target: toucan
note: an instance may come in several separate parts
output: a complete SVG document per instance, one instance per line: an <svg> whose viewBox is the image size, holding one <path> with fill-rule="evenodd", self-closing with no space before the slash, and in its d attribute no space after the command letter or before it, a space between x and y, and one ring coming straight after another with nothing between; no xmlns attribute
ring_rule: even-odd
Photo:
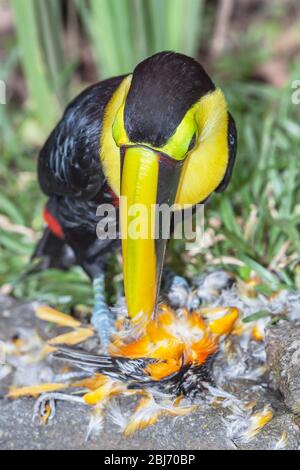
<svg viewBox="0 0 300 470"><path fill-rule="evenodd" d="M133 204L142 204L151 220L150 208L154 204L175 205L177 211L203 202L214 192L222 192L229 183L236 155L237 133L234 120L229 112L223 92L217 88L202 66L192 58L178 53L166 51L155 54L139 63L132 73L107 79L88 87L68 105L61 119L40 151L38 161L38 176L41 189L48 197L44 215L47 226L33 256L46 257L49 266L66 268L73 264L79 264L92 280L94 289L94 307L91 320L100 337L103 348L107 347L112 329L112 315L105 298L105 279L107 256L122 245L124 286L128 315L133 323L146 322L155 315L166 244L166 240L145 236L132 237L128 228L132 215L129 209ZM113 238L98 237L96 228L100 218L99 211L106 203L117 209L110 223L115 225L117 236Z"/></svg>

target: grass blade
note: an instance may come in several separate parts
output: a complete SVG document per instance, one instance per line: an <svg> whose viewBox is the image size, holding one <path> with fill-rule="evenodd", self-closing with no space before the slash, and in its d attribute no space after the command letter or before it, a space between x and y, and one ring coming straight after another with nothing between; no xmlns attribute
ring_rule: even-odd
<svg viewBox="0 0 300 470"><path fill-rule="evenodd" d="M110 0L111 8L111 14L113 19L114 25L114 29L116 33L115 41L117 46L118 59L120 67L122 73L130 72L134 68L133 48L130 25L130 5L128 0Z"/></svg>
<svg viewBox="0 0 300 470"><path fill-rule="evenodd" d="M165 47L167 50L180 51L181 47L183 31L182 32L183 25L182 20L184 13L184 0L165 0L166 4L166 8L167 14L166 13L165 38Z"/></svg>
<svg viewBox="0 0 300 470"><path fill-rule="evenodd" d="M17 32L19 43L20 56L30 95L32 108L36 116L42 124L47 130L51 128L55 120L57 108L57 104L53 98L47 76L45 64L43 63L37 28L34 4L34 0L13 0L13 4L15 15Z"/></svg>
<svg viewBox="0 0 300 470"><path fill-rule="evenodd" d="M133 39L135 54L134 58L136 64L145 58L150 54L151 47L150 32L150 22L149 17L148 4L143 0L131 0L131 19Z"/></svg>
<svg viewBox="0 0 300 470"><path fill-rule="evenodd" d="M0 194L0 213L5 214L9 217L10 221L16 224L24 225L25 223L24 219L22 214L13 202L4 195L6 194Z"/></svg>
<svg viewBox="0 0 300 470"><path fill-rule="evenodd" d="M166 1L156 0L148 0L149 19L151 27L151 54L161 51L165 49L165 40L166 10L167 5Z"/></svg>
<svg viewBox="0 0 300 470"><path fill-rule="evenodd" d="M105 0L90 0L89 5L81 0L76 0L76 5L90 40L91 46L100 75L102 79L111 76L116 75L121 73L121 69L118 56L117 46L114 26L109 1Z"/></svg>
<svg viewBox="0 0 300 470"><path fill-rule="evenodd" d="M252 259L246 255L242 254L241 253L239 257L241 261L242 261L252 270L256 272L260 278L268 282L269 282L270 286L275 287L273 288L279 287L280 282L279 281L277 277L275 276L269 271L257 262Z"/></svg>
<svg viewBox="0 0 300 470"><path fill-rule="evenodd" d="M201 25L201 20L203 12L203 0L185 0L185 19L183 29L183 34L181 50L184 53L195 57L197 54L197 50L199 46L200 29Z"/></svg>
<svg viewBox="0 0 300 470"><path fill-rule="evenodd" d="M68 100L68 88L66 79L62 84L62 77L64 76L65 62L62 44L62 22L60 4L55 0L47 0L47 2L40 2L39 0L35 0L34 4L38 23L39 36L48 68L51 83L57 94L59 103L62 111Z"/></svg>

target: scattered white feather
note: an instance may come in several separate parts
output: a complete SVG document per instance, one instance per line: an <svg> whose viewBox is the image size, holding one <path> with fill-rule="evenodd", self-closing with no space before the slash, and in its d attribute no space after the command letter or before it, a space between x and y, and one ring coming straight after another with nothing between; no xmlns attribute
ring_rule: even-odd
<svg viewBox="0 0 300 470"><path fill-rule="evenodd" d="M11 373L12 369L9 365L1 365L0 363L0 381L4 379L6 377Z"/></svg>
<svg viewBox="0 0 300 470"><path fill-rule="evenodd" d="M90 420L88 425L87 432L85 440L87 441L92 438L95 438L99 436L103 428L103 407L95 405L92 409L90 413Z"/></svg>
<svg viewBox="0 0 300 470"><path fill-rule="evenodd" d="M284 431L281 436L279 440L272 446L270 450L282 450L286 449L288 441L288 433L285 431Z"/></svg>
<svg viewBox="0 0 300 470"><path fill-rule="evenodd" d="M235 405L231 407L232 412L230 415L222 419L226 429L227 437L236 443L240 443L241 444L250 442L263 428L273 417L273 411L268 405L258 412L252 413L252 409L248 410Z"/></svg>
<svg viewBox="0 0 300 470"><path fill-rule="evenodd" d="M114 424L118 426L119 430L123 433L128 423L128 420L122 411L120 406L118 402L116 400L112 400L108 405L106 408L109 417Z"/></svg>

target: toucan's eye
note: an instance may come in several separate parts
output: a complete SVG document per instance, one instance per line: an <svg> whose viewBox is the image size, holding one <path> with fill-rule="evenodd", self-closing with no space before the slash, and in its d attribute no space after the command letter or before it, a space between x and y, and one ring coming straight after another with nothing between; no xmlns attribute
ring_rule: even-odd
<svg viewBox="0 0 300 470"><path fill-rule="evenodd" d="M196 137L196 131L193 135L192 139L191 140L188 148L188 152L193 149L194 145L195 147Z"/></svg>

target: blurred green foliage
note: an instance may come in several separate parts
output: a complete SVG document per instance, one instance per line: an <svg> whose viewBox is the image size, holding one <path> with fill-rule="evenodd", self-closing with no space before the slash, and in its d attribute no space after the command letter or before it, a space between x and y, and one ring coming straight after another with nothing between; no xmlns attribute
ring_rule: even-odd
<svg viewBox="0 0 300 470"><path fill-rule="evenodd" d="M181 51L189 55L196 55L201 27L202 0L74 0L74 5L87 35L100 76L105 78L130 72L139 61L156 52L167 49ZM31 100L32 109L41 124L50 129L54 123L59 107L63 107L68 97L67 84L70 67L64 53L64 35L61 3L57 0L13 0L20 57L29 91ZM56 101L53 95L54 90L56 94Z"/></svg>
<svg viewBox="0 0 300 470"><path fill-rule="evenodd" d="M214 196L206 207L206 229L220 238L200 254L190 256L184 251L182 242L171 242L168 258L169 264L177 271L193 277L213 265L236 271L240 277L247 279L252 271L256 272L271 291L283 286L294 288L300 253L299 227L300 223L300 107L291 103L291 81L300 76L300 69L296 62L291 61L289 83L285 89L276 89L251 78L256 67L268 59L270 52L268 46L257 48L263 34L271 43L279 33L284 11L277 11L275 16L241 34L239 46L232 52L221 55L214 64L214 80L224 91L238 126L239 136L238 158L231 184L224 194ZM21 64L28 93L27 105L20 107L17 103L0 107L1 142L0 177L0 284L14 285L14 294L19 297L39 297L48 302L67 308L73 303L91 303L91 290L89 282L79 267L68 273L49 271L19 280L43 225L41 214L45 199L38 189L35 172L35 154L77 86L72 78L78 65L76 59L69 60L65 51L66 36L61 4L58 0L12 0L16 25L16 38L5 43L7 60L0 67L0 78L4 80ZM197 57L199 48L208 50L216 11L199 0L74 0L68 3L79 25L77 32L78 43L85 37L93 54L98 73L101 78L130 71L138 61L156 51L166 49L178 50ZM114 276L118 278L118 268L114 265Z"/></svg>

